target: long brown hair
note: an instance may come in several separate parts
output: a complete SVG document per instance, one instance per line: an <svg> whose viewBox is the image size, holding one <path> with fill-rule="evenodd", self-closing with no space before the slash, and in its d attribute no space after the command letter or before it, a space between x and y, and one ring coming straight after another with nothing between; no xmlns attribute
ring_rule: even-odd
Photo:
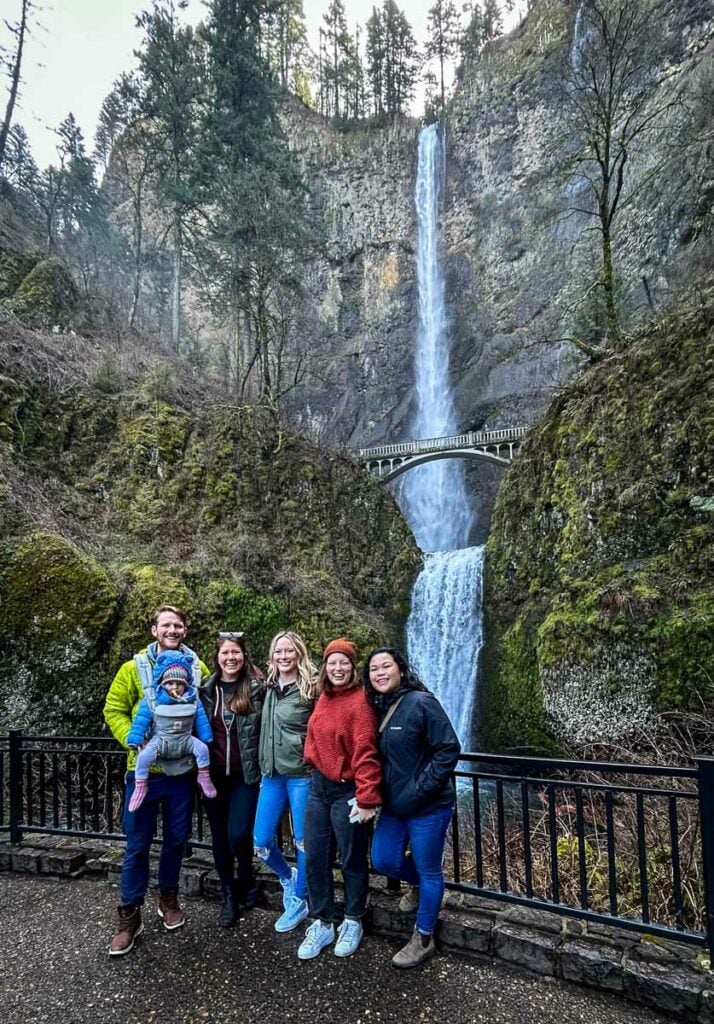
<svg viewBox="0 0 714 1024"><path fill-rule="evenodd" d="M223 637L218 640L214 656L214 665L220 679L221 670L218 660L218 655L225 643L230 642L236 644L243 653L244 661L234 685L234 691L228 702L228 708L237 715L248 715L251 711L251 684L253 680L260 680L264 678L262 673L252 662L247 652L245 641L243 637Z"/></svg>

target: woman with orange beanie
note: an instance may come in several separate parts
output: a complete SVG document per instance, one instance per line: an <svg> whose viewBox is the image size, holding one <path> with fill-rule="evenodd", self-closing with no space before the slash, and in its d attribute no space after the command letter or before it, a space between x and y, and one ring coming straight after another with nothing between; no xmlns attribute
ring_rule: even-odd
<svg viewBox="0 0 714 1024"><path fill-rule="evenodd" d="M356 646L348 639L340 638L330 642L325 649L318 684L319 697L308 727L304 758L312 767L311 783L305 821L305 849L310 910L314 918L298 951L299 959L312 959L335 940L333 866L335 849L339 850L345 893L345 917L337 932L335 955L345 957L355 953L360 943L368 890L368 821L373 818L380 803L381 767L376 744L377 717L367 700L356 669Z"/></svg>

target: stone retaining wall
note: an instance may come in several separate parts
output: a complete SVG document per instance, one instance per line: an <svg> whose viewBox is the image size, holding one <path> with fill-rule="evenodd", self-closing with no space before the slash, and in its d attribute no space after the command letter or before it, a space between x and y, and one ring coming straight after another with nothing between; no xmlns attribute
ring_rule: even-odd
<svg viewBox="0 0 714 1024"><path fill-rule="evenodd" d="M537 973L624 995L627 999L696 1024L714 1024L714 980L707 955L694 947L612 927L564 918L559 915L449 891L445 898L436 937L441 948L462 956L498 958ZM19 847L0 842L0 870L65 877L96 876L118 884L124 849L122 844L51 836L35 836ZM407 938L413 927L413 916L398 911L398 894L389 891L383 878L372 878L366 926L375 933ZM208 851L196 849L184 862L180 887L184 895L219 899L221 888ZM266 869L258 869L259 904L277 910L281 907L281 893L275 876ZM153 856L152 880L154 884L158 858Z"/></svg>

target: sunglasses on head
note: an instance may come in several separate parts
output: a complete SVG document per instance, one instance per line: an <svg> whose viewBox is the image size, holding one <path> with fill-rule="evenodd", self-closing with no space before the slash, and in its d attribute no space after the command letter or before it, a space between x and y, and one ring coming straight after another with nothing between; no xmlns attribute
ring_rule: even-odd
<svg viewBox="0 0 714 1024"><path fill-rule="evenodd" d="M244 632L238 631L218 631L218 638L221 640L238 640L244 638Z"/></svg>

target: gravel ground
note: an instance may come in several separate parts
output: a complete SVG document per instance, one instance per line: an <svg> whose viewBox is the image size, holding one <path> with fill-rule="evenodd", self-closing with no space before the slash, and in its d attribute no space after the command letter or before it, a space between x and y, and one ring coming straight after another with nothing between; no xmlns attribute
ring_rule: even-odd
<svg viewBox="0 0 714 1024"><path fill-rule="evenodd" d="M129 955L110 959L106 953L117 889L88 879L69 881L8 875L0 877L0 1023L13 1024L278 1024L302 1017L307 1024L374 1024L431 1021L465 1024L484 1022L515 1024L653 1024L666 1018L608 996L519 972L495 961L468 962L446 955L434 957L423 969L404 973L391 967L390 959L399 944L367 936L355 957L340 961L327 950L312 962L297 961L298 934L278 936L273 929L274 915L257 908L228 931L216 927L217 904L187 900L188 926L170 934L162 926L151 894L144 913L145 931Z"/></svg>

